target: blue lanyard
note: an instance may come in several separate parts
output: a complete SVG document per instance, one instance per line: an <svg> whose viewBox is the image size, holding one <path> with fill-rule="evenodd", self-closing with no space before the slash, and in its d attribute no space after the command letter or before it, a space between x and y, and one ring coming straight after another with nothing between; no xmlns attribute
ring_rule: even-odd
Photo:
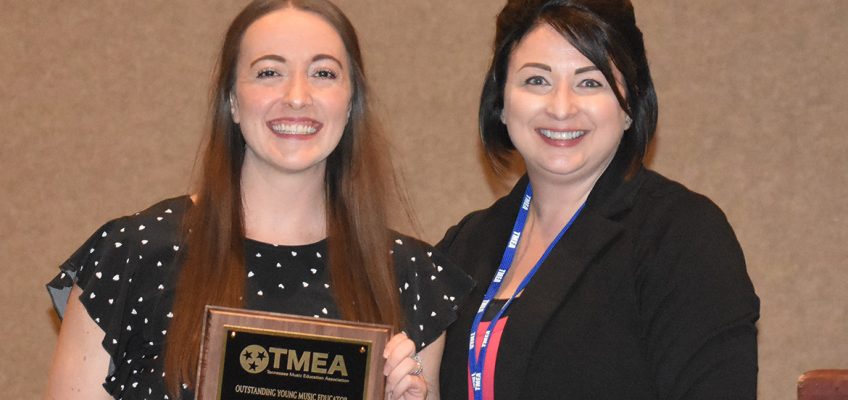
<svg viewBox="0 0 848 400"><path fill-rule="evenodd" d="M525 226L532 197L532 188L528 182L521 207L516 218L512 233L502 258L499 268L486 293L481 303L471 327L469 346L468 364L472 383L472 387L475 400L482 400L483 396L482 387L482 379L488 341L497 322L508 308L517 295L527 286L532 278L559 240L568 230L584 207L585 203L579 208L549 246L534 266L524 278L515 291L492 319L485 332L480 348L479 357L475 356L476 339L480 323L488 305L494 298L502 284L502 281L512 264L520 238Z"/></svg>

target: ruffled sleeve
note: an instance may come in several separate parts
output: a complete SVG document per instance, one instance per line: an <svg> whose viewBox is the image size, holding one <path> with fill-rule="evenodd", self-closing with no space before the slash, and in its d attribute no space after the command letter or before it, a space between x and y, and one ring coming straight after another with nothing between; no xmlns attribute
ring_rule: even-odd
<svg viewBox="0 0 848 400"><path fill-rule="evenodd" d="M179 252L178 226L181 220L183 202L168 200L140 213L112 220L101 227L75 252L60 267L59 274L46 285L57 313L63 318L72 287L76 284L82 291L79 299L89 316L104 332L103 347L110 357L109 371L104 371L104 388L113 395L121 393L130 375L139 372L138 366L147 353L156 352L164 340L165 332L161 318L153 317L158 306L172 292L171 275L173 266Z"/></svg>
<svg viewBox="0 0 848 400"><path fill-rule="evenodd" d="M103 347L111 355L110 374L114 369L115 354L121 354L119 347L120 330L123 323L123 306L126 301L127 285L128 279L122 279L122 275L128 274L126 267L129 262L129 245L120 240L117 226L121 225L119 220L113 220L101 227L67 260L60 267L60 273L46 285L58 315L63 318L71 290L75 283L83 291L79 299L92 319L106 333Z"/></svg>
<svg viewBox="0 0 848 400"><path fill-rule="evenodd" d="M121 276L128 258L128 246L118 239L114 227L119 224L119 220L113 220L99 228L70 258L60 265L60 273L46 285L58 315L62 318L74 283L84 291L80 299L92 318L105 331L114 314L120 314L120 307L113 307L120 292L120 284L111 282L122 282Z"/></svg>
<svg viewBox="0 0 848 400"><path fill-rule="evenodd" d="M474 286L474 281L459 268L454 265L441 253L430 245L415 239L397 234L392 249L394 259L401 300L405 318L405 331L419 350L436 340L448 326L456 320L458 308Z"/></svg>

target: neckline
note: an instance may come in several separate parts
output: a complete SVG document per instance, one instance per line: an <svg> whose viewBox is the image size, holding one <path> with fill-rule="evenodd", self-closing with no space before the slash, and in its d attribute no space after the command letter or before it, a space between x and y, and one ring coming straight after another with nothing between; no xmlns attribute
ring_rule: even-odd
<svg viewBox="0 0 848 400"><path fill-rule="evenodd" d="M327 244L327 238L324 238L318 241L311 243L299 245L281 244L277 244L265 242L249 238L250 237L244 237L244 241L248 245L265 248L283 250L305 249L318 248L324 248ZM195 204L191 194L185 194L184 196L188 204L187 209L194 206Z"/></svg>
<svg viewBox="0 0 848 400"><path fill-rule="evenodd" d="M248 245L265 248L281 250L306 249L321 248L326 247L327 242L327 238L324 238L316 242L307 244L300 245L278 244L269 243L260 241L245 237L244 239L246 244Z"/></svg>

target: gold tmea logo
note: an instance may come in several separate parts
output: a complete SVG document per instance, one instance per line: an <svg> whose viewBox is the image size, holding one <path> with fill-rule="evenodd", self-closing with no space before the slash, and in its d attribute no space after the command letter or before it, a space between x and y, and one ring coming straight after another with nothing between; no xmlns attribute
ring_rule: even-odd
<svg viewBox="0 0 848 400"><path fill-rule="evenodd" d="M245 347L241 352L239 358L240 364L245 371L252 374L262 373L268 369L268 374L283 375L289 372L308 373L323 375L337 375L341 377L347 377L348 373L344 356L325 353L273 347L267 349L262 346L253 344Z"/></svg>
<svg viewBox="0 0 848 400"><path fill-rule="evenodd" d="M241 351L239 359L240 364L245 371L252 374L257 374L263 372L267 367L269 363L269 355L265 348L256 344L247 346Z"/></svg>

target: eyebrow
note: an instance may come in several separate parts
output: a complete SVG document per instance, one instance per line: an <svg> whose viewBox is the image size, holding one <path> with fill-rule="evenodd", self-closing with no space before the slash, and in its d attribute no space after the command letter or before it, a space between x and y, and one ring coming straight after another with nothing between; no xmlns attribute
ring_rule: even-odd
<svg viewBox="0 0 848 400"><path fill-rule="evenodd" d="M338 64L340 68L344 69L344 64L334 56L326 54L319 54L315 56L314 56L312 60L314 62L322 60L331 60Z"/></svg>
<svg viewBox="0 0 848 400"><path fill-rule="evenodd" d="M259 57L250 63L250 67L252 67L256 64L264 60L268 60L283 63L287 62L285 58L278 55L270 54ZM335 62L344 70L344 64L335 57L327 54L318 54L312 58L312 62L323 60L331 60Z"/></svg>
<svg viewBox="0 0 848 400"><path fill-rule="evenodd" d="M550 72L552 71L551 67L545 64L539 63L534 63L530 62L532 63L527 63L522 66L519 70L526 68L535 68L544 70Z"/></svg>
<svg viewBox="0 0 848 400"><path fill-rule="evenodd" d="M591 71L599 71L599 68L593 65L591 66L590 66L578 68L575 71L575 75Z"/></svg>
<svg viewBox="0 0 848 400"><path fill-rule="evenodd" d="M252 67L259 62L266 60L276 61L281 63L285 63L287 61L284 57L276 55L271 54L269 55L265 55L260 57L256 59L250 63L250 67Z"/></svg>
<svg viewBox="0 0 848 400"><path fill-rule="evenodd" d="M536 68L544 70L550 72L552 71L551 67L545 64L539 63L526 63L519 69L530 68ZM582 67L575 70L575 75L591 71L597 71L600 69L592 64L591 66Z"/></svg>

